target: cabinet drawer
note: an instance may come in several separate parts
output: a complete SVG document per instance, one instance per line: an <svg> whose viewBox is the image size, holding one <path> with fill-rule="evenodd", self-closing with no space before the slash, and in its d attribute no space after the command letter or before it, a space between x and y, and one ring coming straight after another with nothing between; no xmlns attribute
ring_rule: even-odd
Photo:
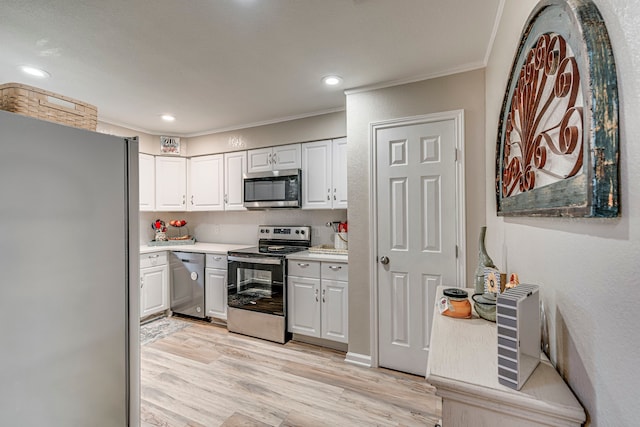
<svg viewBox="0 0 640 427"><path fill-rule="evenodd" d="M206 254L206 268L224 269L225 271L227 268L227 256L220 254Z"/></svg>
<svg viewBox="0 0 640 427"><path fill-rule="evenodd" d="M313 278L320 278L320 262L316 261L288 260L288 275L291 276Z"/></svg>
<svg viewBox="0 0 640 427"><path fill-rule="evenodd" d="M348 264L344 263L334 262L324 262L323 260L321 270L321 278L324 279L342 281L348 281Z"/></svg>
<svg viewBox="0 0 640 427"><path fill-rule="evenodd" d="M157 253L140 254L140 268L144 268L167 264L167 252L155 252Z"/></svg>

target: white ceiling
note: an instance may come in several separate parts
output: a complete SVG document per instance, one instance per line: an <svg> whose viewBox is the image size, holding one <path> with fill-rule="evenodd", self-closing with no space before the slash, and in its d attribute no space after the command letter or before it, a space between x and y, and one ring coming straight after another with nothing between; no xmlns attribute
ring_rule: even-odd
<svg viewBox="0 0 640 427"><path fill-rule="evenodd" d="M0 0L0 83L18 82L35 86L97 105L99 120L154 134L188 136L278 121L344 109L345 101L344 90L412 81L484 66L502 0L99 0ZM46 80L27 77L17 68L21 65L33 65L47 70L52 76ZM334 73L343 77L343 84L333 88L322 87L321 77ZM159 119L162 113L172 113L178 118L172 124Z"/></svg>

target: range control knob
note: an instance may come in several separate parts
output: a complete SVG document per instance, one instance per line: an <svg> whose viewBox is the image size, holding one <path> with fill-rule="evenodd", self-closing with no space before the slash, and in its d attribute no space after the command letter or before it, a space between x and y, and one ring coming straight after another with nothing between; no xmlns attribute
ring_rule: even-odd
<svg viewBox="0 0 640 427"><path fill-rule="evenodd" d="M265 230L264 229L260 229L260 233L265 233Z"/></svg>
<svg viewBox="0 0 640 427"><path fill-rule="evenodd" d="M270 231L269 229L266 229L266 232L267 234L271 232Z"/></svg>
<svg viewBox="0 0 640 427"><path fill-rule="evenodd" d="M300 234L300 230L296 230L295 232L296 234Z"/></svg>
<svg viewBox="0 0 640 427"><path fill-rule="evenodd" d="M305 230L301 230L300 233L300 234L304 235L305 234Z"/></svg>

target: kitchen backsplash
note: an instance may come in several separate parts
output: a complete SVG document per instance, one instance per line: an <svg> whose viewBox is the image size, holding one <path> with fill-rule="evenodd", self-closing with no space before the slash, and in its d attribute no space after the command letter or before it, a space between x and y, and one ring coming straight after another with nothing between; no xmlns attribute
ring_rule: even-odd
<svg viewBox="0 0 640 427"><path fill-rule="evenodd" d="M168 225L171 219L185 219L190 233L198 241L203 242L253 244L257 244L257 225L308 225L312 227L312 245L333 245L333 230L326 226L326 222L337 221L343 222L347 220L347 210L307 210L291 209L277 210L273 209L262 211L197 212L140 212L140 243L144 244L154 238L154 232L150 225L155 219L160 218Z"/></svg>

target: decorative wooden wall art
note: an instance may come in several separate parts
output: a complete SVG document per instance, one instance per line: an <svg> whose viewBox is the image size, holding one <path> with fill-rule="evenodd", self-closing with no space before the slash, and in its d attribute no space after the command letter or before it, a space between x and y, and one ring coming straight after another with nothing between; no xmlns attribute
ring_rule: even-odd
<svg viewBox="0 0 640 427"><path fill-rule="evenodd" d="M598 10L591 0L542 0L530 15L522 34L520 44L513 63L503 103L497 138L496 171L497 215L509 216L525 216L617 217L619 213L618 198L618 105L617 82L614 58L604 22Z"/></svg>

